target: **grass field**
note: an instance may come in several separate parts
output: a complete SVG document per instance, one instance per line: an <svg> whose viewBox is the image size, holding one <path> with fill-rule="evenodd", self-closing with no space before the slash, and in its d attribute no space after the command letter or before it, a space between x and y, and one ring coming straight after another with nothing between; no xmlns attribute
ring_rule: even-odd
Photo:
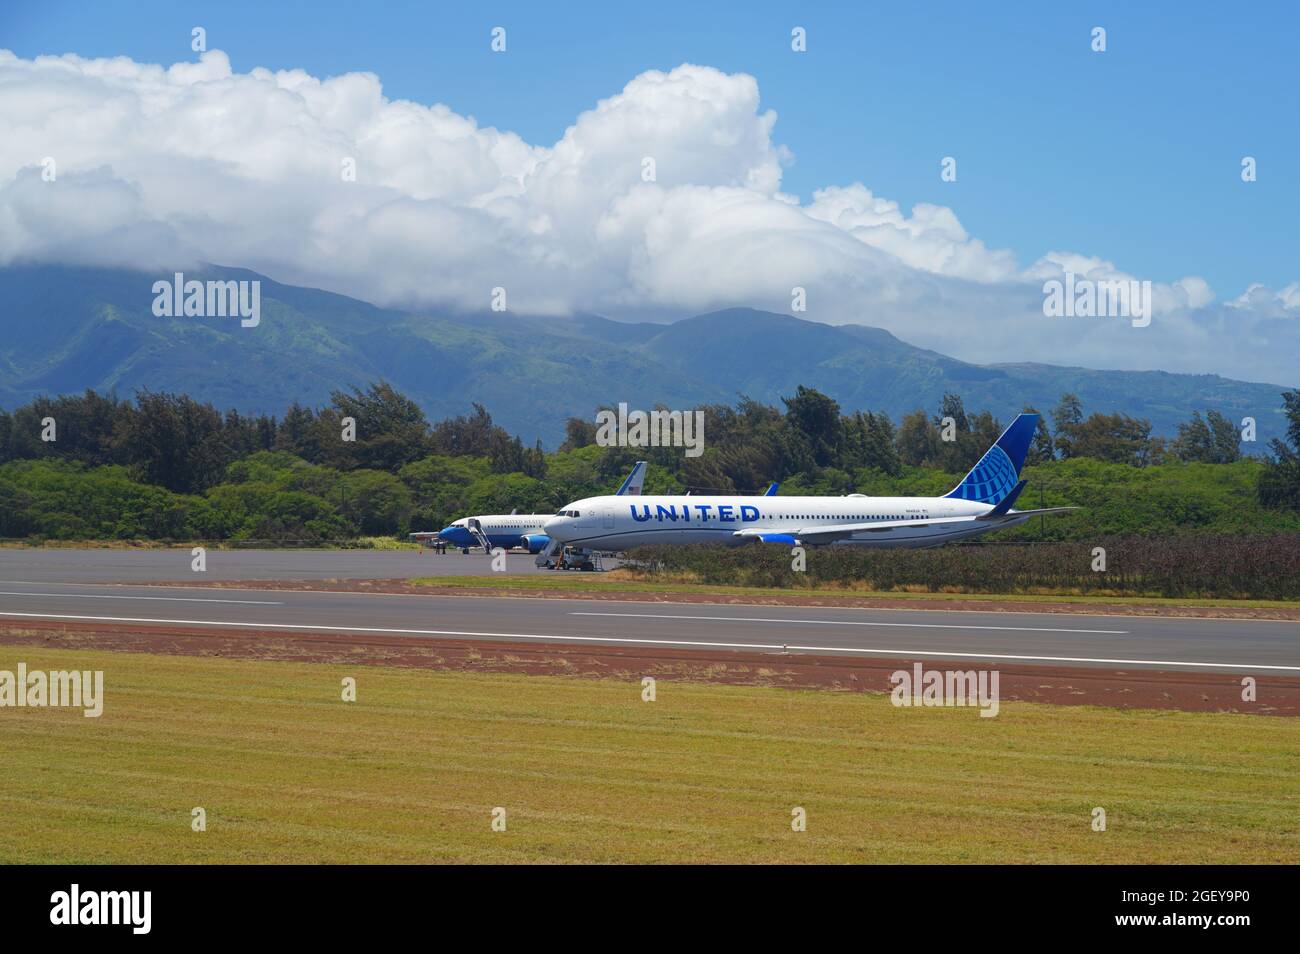
<svg viewBox="0 0 1300 954"><path fill-rule="evenodd" d="M2 862L437 862L589 861L922 862L1300 862L1300 722L1281 718L1005 704L996 718L979 718L975 709L898 709L885 696L660 682L655 702L643 702L637 674L624 681L474 674L0 646L0 669L104 669L106 701L99 720L65 709L0 708ZM357 677L358 702L340 701L342 677ZM795 805L807 810L807 831L790 830ZM191 831L191 808L207 812L207 831ZM1091 830L1092 808L1106 809L1107 831ZM506 808L506 831L491 831L492 809Z"/></svg>

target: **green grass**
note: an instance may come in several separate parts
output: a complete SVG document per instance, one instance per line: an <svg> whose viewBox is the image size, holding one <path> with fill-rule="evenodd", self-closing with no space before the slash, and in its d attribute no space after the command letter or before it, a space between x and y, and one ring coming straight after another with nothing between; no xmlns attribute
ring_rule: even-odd
<svg viewBox="0 0 1300 954"><path fill-rule="evenodd" d="M409 580L412 585L440 588L523 589L581 594L595 592L639 594L700 594L730 597L757 596L829 597L851 599L878 599L1047 603L1104 604L1143 606L1251 608L1297 608L1298 601L1144 597L1138 596L1007 594L854 590L839 588L730 586L650 580L622 579L613 580L589 573L567 572L553 576L513 576L502 574L488 576L420 577Z"/></svg>
<svg viewBox="0 0 1300 954"><path fill-rule="evenodd" d="M884 696L659 682L657 702L640 702L639 673L608 680L475 674L0 646L0 668L97 668L105 670L106 710L98 721L66 709L0 709L5 771L0 777L0 862L304 862L730 861L761 862L1295 862L1300 859L1300 721L1269 717L1005 704L997 718L980 719L974 709L897 709ZM359 702L339 701L340 679L357 677ZM207 832L190 831L192 807L207 810ZM1106 808L1108 831L1090 830L1092 808ZM507 831L489 830L495 806L507 809ZM807 810L807 832L790 830L795 805Z"/></svg>
<svg viewBox="0 0 1300 954"><path fill-rule="evenodd" d="M392 536L362 536L357 539L357 546L361 548L380 550L417 550L422 548L420 544L404 539L399 539Z"/></svg>

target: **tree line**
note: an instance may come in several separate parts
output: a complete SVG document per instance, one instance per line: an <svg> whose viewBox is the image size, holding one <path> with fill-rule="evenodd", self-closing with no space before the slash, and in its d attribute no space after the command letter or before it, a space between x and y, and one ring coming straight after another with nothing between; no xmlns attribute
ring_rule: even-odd
<svg viewBox="0 0 1300 954"><path fill-rule="evenodd" d="M473 413L430 425L419 406L383 381L365 390L334 391L328 406L316 410L294 403L282 417L241 415L180 394L140 390L133 401L88 390L82 395L39 398L9 413L0 410L0 462L49 458L78 462L87 466L122 465L130 467L143 482L180 493L199 493L221 482L229 465L260 451L284 452L310 463L343 471L371 469L395 474L404 465L434 454L487 458L495 472L542 475L545 456L539 441L532 449L496 425L482 405L473 404ZM354 441L345 439L347 419L353 422Z"/></svg>
<svg viewBox="0 0 1300 954"><path fill-rule="evenodd" d="M788 493L944 493L1002 432L1004 424L987 411L968 412L959 395L946 394L933 414L918 409L895 424L886 413L844 410L816 389L800 387L777 408L749 399L704 408L705 453L690 459L675 448L598 447L594 420L570 418L562 446L549 453L508 433L477 403L468 414L430 423L417 404L382 381L367 388L334 392L324 408L293 405L281 417L240 415L184 395L141 390L132 400L94 393L38 399L0 416L0 536L325 539L433 528L467 513L552 510L576 498L610 492L638 457L652 461L647 492L758 492L777 479ZM1271 443L1266 458L1242 458L1238 427L1217 411L1197 412L1168 440L1152 436L1149 422L1120 414L1085 413L1076 396L1068 394L1040 422L1028 459L1038 484L1064 488L1055 502L1086 502L1096 513L1117 500L1105 525L1109 532L1127 531L1126 512L1157 518L1144 505L1159 496L1151 482L1137 483L1136 474L1158 474L1169 495L1161 508L1189 525L1244 529L1231 509L1251 505L1300 514L1300 392L1284 393L1287 437ZM1225 466L1232 477L1213 482L1200 471L1171 472L1179 464ZM1191 484L1211 495L1200 509L1187 503ZM1242 483L1253 500L1228 499ZM1270 521L1251 511L1248 524L1261 527Z"/></svg>

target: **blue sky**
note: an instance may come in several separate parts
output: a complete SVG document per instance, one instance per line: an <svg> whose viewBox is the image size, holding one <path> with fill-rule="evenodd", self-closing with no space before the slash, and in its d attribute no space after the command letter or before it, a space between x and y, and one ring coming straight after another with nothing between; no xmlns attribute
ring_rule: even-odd
<svg viewBox="0 0 1300 954"><path fill-rule="evenodd" d="M774 138L794 153L783 187L807 200L814 188L860 182L907 207L920 200L951 206L971 234L1028 262L1050 249L1065 248L1110 259L1122 269L1163 282L1200 274L1223 295L1234 295L1254 280L1278 287L1299 278L1294 231L1300 209L1299 61L1293 48L1300 17L1288 6L1179 3L1010 4L928 3L875 5L739 3L565 4L559 12L534 4L490 4L466 11L428 2L371 5L346 3L77 3L7 3L0 13L0 45L24 57L65 52L167 63L190 58L189 29L202 24L210 47L227 51L235 69L300 67L320 77L358 70L377 72L389 97L439 103L543 145L554 142L579 113L644 70L694 62L756 76L765 106L779 113ZM487 33L496 24L508 28L508 56L490 54ZM1259 159L1259 182L1243 185L1238 172L1243 154ZM958 182L940 182L937 163L947 154L958 158ZM793 25L808 29L809 51L799 56L788 49ZM1091 52L1088 31L1099 24L1108 30L1108 52Z"/></svg>

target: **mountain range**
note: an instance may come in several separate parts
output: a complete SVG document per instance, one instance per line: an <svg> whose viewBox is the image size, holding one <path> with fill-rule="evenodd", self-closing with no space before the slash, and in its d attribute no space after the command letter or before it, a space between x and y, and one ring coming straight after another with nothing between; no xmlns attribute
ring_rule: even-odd
<svg viewBox="0 0 1300 954"><path fill-rule="evenodd" d="M1030 363L978 365L907 344L887 331L865 325L831 325L739 307L664 324L619 322L592 315L548 319L503 313L456 315L385 309L340 294L283 284L245 269L212 267L186 272L186 279L261 280L261 315L258 327L242 328L237 318L155 317L153 282L172 275L60 265L18 265L0 269L0 407L10 409L35 397L94 389L129 396L138 388L181 392L240 412L280 414L293 402L325 404L331 390L386 379L421 405L431 420L465 412L478 401L510 432L553 448L561 441L566 417L594 418L596 408L626 401L632 408L691 408L703 403L734 403L742 394L775 406L801 383L831 395L846 410L884 410L895 419L920 407L933 414L946 391L961 394L968 410L988 409L1005 422L1027 404L1048 412L1066 391L1077 393L1086 411L1121 412L1151 420L1155 434L1170 436L1194 411L1219 410L1235 421L1256 417L1260 442L1284 432L1279 385L1235 381L1215 375L1089 369Z"/></svg>

